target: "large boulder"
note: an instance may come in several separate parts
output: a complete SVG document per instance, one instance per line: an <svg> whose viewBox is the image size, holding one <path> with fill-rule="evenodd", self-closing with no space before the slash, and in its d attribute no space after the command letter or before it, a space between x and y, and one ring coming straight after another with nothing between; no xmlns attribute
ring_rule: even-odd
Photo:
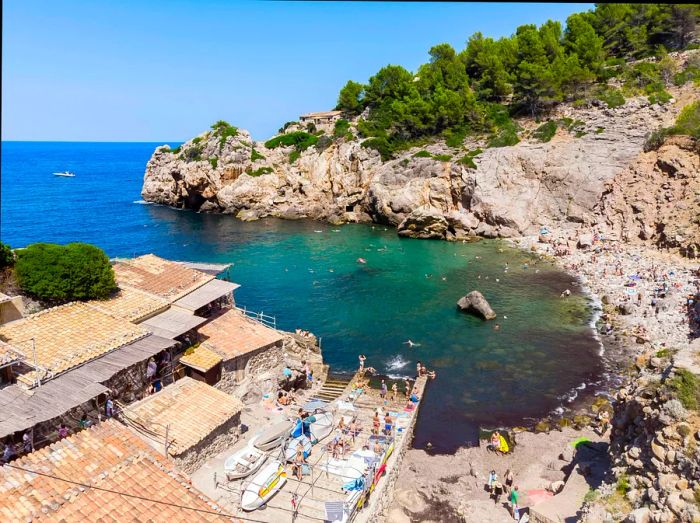
<svg viewBox="0 0 700 523"><path fill-rule="evenodd" d="M429 205L425 205L416 209L407 216L398 226L398 233L400 236L423 239L445 239L448 228L448 223L443 213L438 209Z"/></svg>
<svg viewBox="0 0 700 523"><path fill-rule="evenodd" d="M459 300L457 304L460 310L474 314L479 315L488 321L496 318L496 314L491 307L483 295L478 291L474 290Z"/></svg>

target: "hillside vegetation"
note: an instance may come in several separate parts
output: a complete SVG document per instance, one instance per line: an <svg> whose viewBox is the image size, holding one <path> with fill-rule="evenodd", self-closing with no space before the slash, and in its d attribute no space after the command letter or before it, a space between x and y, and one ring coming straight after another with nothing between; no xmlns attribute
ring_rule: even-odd
<svg viewBox="0 0 700 523"><path fill-rule="evenodd" d="M365 146L378 150L386 160L398 150L416 145L433 137L441 136L451 143L461 143L467 135L489 135L491 147L517 144L517 126L510 117L520 114L539 116L561 102L585 104L596 98L611 107L624 104L625 97L646 94L652 103L667 103L670 98L664 87L672 82L677 85L700 78L700 64L694 64L679 73L666 53L692 47L700 12L700 6L673 4L598 4L594 10L570 15L565 26L550 20L541 26L525 25L518 27L514 35L496 40L476 33L470 37L465 48L459 52L446 43L435 46L429 50L430 60L413 73L398 65L386 65L364 84L349 80L339 93L337 108L352 118L362 114L357 126Z"/></svg>

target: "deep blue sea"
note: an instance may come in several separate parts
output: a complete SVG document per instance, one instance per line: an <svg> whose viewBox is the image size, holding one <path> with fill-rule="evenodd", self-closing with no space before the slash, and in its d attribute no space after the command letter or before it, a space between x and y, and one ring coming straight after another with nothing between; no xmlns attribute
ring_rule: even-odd
<svg viewBox="0 0 700 523"><path fill-rule="evenodd" d="M592 312L586 299L578 291L569 299L558 298L563 288L577 289L566 276L549 265L496 240L469 244L402 239L382 226L350 225L336 226L310 221L264 220L245 224L229 216L201 214L142 203L140 190L147 161L158 143L102 143L2 142L1 240L17 248L35 242L90 242L102 247L110 257L139 255L151 252L169 259L234 263L230 278L243 286L236 293L237 304L276 316L280 329L306 328L321 337L324 356L334 372L350 372L356 368L358 353L367 354L367 364L390 376L414 375L416 359L437 370L438 376L427 388L414 443L418 448L430 441L436 450L447 452L474 440L478 427L525 423L567 404L574 395L593 390L602 373L598 344L589 325ZM458 313L455 305L460 296L475 288L484 293L500 317L491 323ZM56 177L51 173L66 170L76 173L74 178ZM410 339L421 345L411 348L403 342ZM357 257L366 258L367 264L357 264Z"/></svg>

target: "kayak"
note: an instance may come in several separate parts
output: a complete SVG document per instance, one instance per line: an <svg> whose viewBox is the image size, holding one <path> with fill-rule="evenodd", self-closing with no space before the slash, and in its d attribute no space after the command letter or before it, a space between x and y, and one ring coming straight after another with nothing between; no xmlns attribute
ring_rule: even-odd
<svg viewBox="0 0 700 523"><path fill-rule="evenodd" d="M263 505L278 492L287 481L284 465L278 460L274 460L270 462L255 476L242 494L241 503L241 508L246 511L250 511L255 510Z"/></svg>

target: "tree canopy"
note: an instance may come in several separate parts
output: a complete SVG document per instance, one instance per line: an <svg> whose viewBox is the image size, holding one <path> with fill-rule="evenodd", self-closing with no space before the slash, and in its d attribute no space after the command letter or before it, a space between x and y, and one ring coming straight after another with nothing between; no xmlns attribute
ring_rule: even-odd
<svg viewBox="0 0 700 523"><path fill-rule="evenodd" d="M370 138L363 144L379 150L385 158L398 149L435 135L454 136L469 133L502 134L504 129L512 129L512 124L503 119L503 112L493 105L507 106L506 114L524 113L536 116L559 102L576 100L587 97L596 83L605 83L609 77L618 73L615 64L685 48L695 35L700 12L700 6L686 4L597 4L594 10L570 15L565 26L550 20L540 26L526 25L518 27L512 36L495 40L478 33L473 34L460 53L444 42L429 49L429 60L413 73L398 65L388 65L382 68L364 84L349 80L339 93L337 108L354 117L368 110L368 116L359 122L358 129L363 137ZM651 88L643 87L647 94L660 94L664 86L657 83Z"/></svg>
<svg viewBox="0 0 700 523"><path fill-rule="evenodd" d="M0 269L4 269L4 268L12 266L14 263L14 255L11 247L7 244L0 242Z"/></svg>
<svg viewBox="0 0 700 523"><path fill-rule="evenodd" d="M39 299L52 303L63 303L75 300L105 299L116 289L114 272L107 256L102 250L95 246L83 243L72 243L64 245L37 243L17 251L15 267L15 273L18 283L24 292Z"/></svg>

